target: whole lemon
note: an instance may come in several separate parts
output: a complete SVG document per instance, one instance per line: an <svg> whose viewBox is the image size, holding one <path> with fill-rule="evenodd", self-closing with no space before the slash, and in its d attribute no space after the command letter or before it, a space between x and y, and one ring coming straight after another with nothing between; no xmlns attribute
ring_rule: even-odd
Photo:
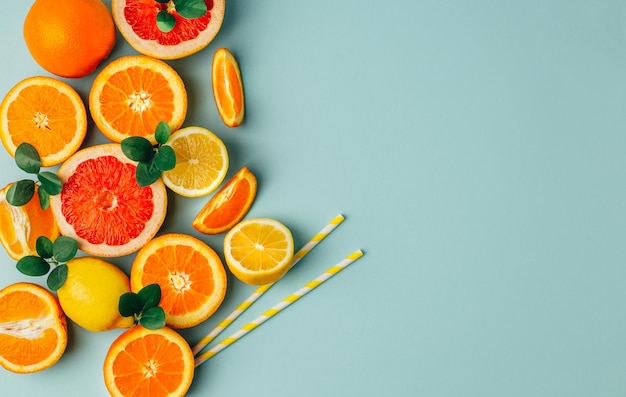
<svg viewBox="0 0 626 397"><path fill-rule="evenodd" d="M110 330L116 328L127 328L133 325L133 317L122 317L118 312L119 299L122 294L130 291L130 284L128 276L114 264L98 258L86 256L72 259L67 262L68 272L66 280L62 286L57 292L60 304L67 317L80 326L90 331L96 332Z"/></svg>
<svg viewBox="0 0 626 397"><path fill-rule="evenodd" d="M97 67L110 53L114 46L116 38L115 26L109 9L99 0L35 0L26 16L23 27L23 33L26 44L33 58L41 67L54 74L62 77L75 78L87 76L94 71Z"/></svg>

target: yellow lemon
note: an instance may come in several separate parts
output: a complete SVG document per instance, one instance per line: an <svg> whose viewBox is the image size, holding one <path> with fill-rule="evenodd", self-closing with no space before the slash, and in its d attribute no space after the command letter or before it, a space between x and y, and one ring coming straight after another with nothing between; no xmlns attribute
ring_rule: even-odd
<svg viewBox="0 0 626 397"><path fill-rule="evenodd" d="M130 291L130 285L129 278L123 271L113 264L101 259L93 257L78 257L67 262L68 272L66 281L57 292L60 304L67 317L85 329L96 332L110 330L116 328L127 328L133 325L133 317L122 317L118 312L119 299L122 294Z"/></svg>

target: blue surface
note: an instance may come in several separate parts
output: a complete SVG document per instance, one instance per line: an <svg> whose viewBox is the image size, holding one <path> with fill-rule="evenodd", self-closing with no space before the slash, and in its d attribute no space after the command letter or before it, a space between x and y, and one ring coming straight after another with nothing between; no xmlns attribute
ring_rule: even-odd
<svg viewBox="0 0 626 397"><path fill-rule="evenodd" d="M228 1L223 28L213 43L201 53L171 63L185 80L189 93L189 110L185 125L206 126L224 139L231 157L230 176L245 164L259 177L259 194L248 216L274 217L292 228L298 248L338 212L347 220L236 323L242 325L358 247L367 253L360 261L197 369L189 396L317 397L508 396L616 396L626 394L626 243L626 2L614 0L482 1L399 0L394 2L354 1ZM40 373L22 376L0 370L3 396L106 396L100 368L109 344L120 332L90 333L71 324L69 349L57 365ZM210 63L215 48L228 46L239 60L245 85L247 111L245 124L235 130L224 127L216 113L210 87ZM0 36L5 53L1 66L0 92L4 93L25 76L47 74L30 58L20 31L30 2L14 2L4 10ZM205 323L182 333L193 345L253 290L230 277L227 298L218 312ZM171 197L170 212L161 232L177 231L195 234L189 223L206 199ZM1 252L1 286L24 279L5 252ZM2 185L22 176L10 156L1 151ZM86 99L93 76L68 82ZM120 37L110 59L135 52ZM106 141L91 124L86 145ZM202 238L222 254L220 236ZM128 270L132 255L113 261Z"/></svg>

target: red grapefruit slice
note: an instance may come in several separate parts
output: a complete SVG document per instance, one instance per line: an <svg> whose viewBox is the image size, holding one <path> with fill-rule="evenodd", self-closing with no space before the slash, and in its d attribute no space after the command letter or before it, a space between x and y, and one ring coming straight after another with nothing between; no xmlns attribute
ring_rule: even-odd
<svg viewBox="0 0 626 397"><path fill-rule="evenodd" d="M167 205L167 197L165 187L160 179L148 187L139 187L135 177L136 163L128 159L117 144L101 144L80 150L67 160L59 169L58 175L64 185L61 194L51 197L51 207L61 233L77 240L79 244L79 249L91 255L106 257L123 256L137 251L157 233L165 217Z"/></svg>
<svg viewBox="0 0 626 397"><path fill-rule="evenodd" d="M186 19L177 14L174 7L169 13L176 19L175 27L167 33L160 31L156 23L156 16L159 11L165 10L172 6L171 2L161 3L154 0L113 0L111 5L113 18L122 35L131 46L140 53L159 59L179 59L193 54L204 48L212 41L219 31L223 22L225 7L225 0L205 0L208 11L204 16L192 19Z"/></svg>

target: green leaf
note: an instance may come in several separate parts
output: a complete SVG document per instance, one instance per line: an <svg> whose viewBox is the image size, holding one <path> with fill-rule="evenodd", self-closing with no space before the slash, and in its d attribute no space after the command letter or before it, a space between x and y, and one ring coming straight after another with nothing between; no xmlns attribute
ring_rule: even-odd
<svg viewBox="0 0 626 397"><path fill-rule="evenodd" d="M128 292L121 295L119 300L118 309L121 316L125 317L129 317L141 313L144 306L144 300L137 294L132 292Z"/></svg>
<svg viewBox="0 0 626 397"><path fill-rule="evenodd" d="M47 171L42 171L37 176L42 188L50 195L56 195L60 193L62 189L62 184L58 176L54 173Z"/></svg>
<svg viewBox="0 0 626 397"><path fill-rule="evenodd" d="M166 10L162 10L157 13L156 18L156 24L158 28L161 32L166 33L170 32L175 27L176 21L175 17L167 12Z"/></svg>
<svg viewBox="0 0 626 397"><path fill-rule="evenodd" d="M147 163L141 162L137 164L136 173L136 178L138 185L143 187L148 186L158 180L161 175L161 170L156 167L153 160Z"/></svg>
<svg viewBox="0 0 626 397"><path fill-rule="evenodd" d="M174 151L172 147L168 145L161 145L158 150L154 160L154 163L157 168L162 171L167 171L173 169L176 165L176 156Z"/></svg>
<svg viewBox="0 0 626 397"><path fill-rule="evenodd" d="M53 243L48 237L44 236L39 236L36 241L36 251L38 255L42 258L47 259L52 258L53 254Z"/></svg>
<svg viewBox="0 0 626 397"><path fill-rule="evenodd" d="M169 125L166 122L160 121L155 130L155 138L157 142L161 144L165 144L168 140L170 136L171 132Z"/></svg>
<svg viewBox="0 0 626 397"><path fill-rule="evenodd" d="M48 262L44 259L38 256L30 255L21 258L16 265L17 269L22 273L26 275L33 276L41 276L46 274L50 271L50 266Z"/></svg>
<svg viewBox="0 0 626 397"><path fill-rule="evenodd" d="M196 18L204 16L207 12L207 8L206 4L204 0L174 0L175 8L177 13L181 16L185 18L190 19Z"/></svg>
<svg viewBox="0 0 626 397"><path fill-rule="evenodd" d="M46 210L49 207L50 203L50 195L45 189L39 188L41 189L37 189L38 196L39 198L40 206L42 210Z"/></svg>
<svg viewBox="0 0 626 397"><path fill-rule="evenodd" d="M55 259L59 262L66 262L73 258L76 254L78 249L78 245L77 241L70 237L64 236L60 236L53 242L53 255Z"/></svg>
<svg viewBox="0 0 626 397"><path fill-rule="evenodd" d="M11 185L6 194L6 198L9 203L14 206L21 206L27 204L32 198L34 194L35 188L35 182L31 180L21 180Z"/></svg>
<svg viewBox="0 0 626 397"><path fill-rule="evenodd" d="M22 142L16 149L15 154L15 161L18 167L24 171L31 174L37 174L41 167L41 162L40 157L37 151L34 146L26 142Z"/></svg>
<svg viewBox="0 0 626 397"><path fill-rule="evenodd" d="M143 310L145 310L159 305L161 298L161 289L159 284L151 284L144 287L137 293L142 300L143 304Z"/></svg>
<svg viewBox="0 0 626 397"><path fill-rule="evenodd" d="M145 162L149 161L153 158L154 154L154 149L150 141L143 137L134 136L126 138L121 141L121 148L124 154L131 160L139 162Z"/></svg>
<svg viewBox="0 0 626 397"><path fill-rule="evenodd" d="M63 264L58 266L52 270L47 279L47 284L50 290L56 291L62 287L65 282L67 278L68 273L68 269L67 265Z"/></svg>
<svg viewBox="0 0 626 397"><path fill-rule="evenodd" d="M147 309L143 312L141 317L139 321L141 325L148 329L153 330L159 329L163 327L166 323L166 317L163 309L159 306L155 306Z"/></svg>

